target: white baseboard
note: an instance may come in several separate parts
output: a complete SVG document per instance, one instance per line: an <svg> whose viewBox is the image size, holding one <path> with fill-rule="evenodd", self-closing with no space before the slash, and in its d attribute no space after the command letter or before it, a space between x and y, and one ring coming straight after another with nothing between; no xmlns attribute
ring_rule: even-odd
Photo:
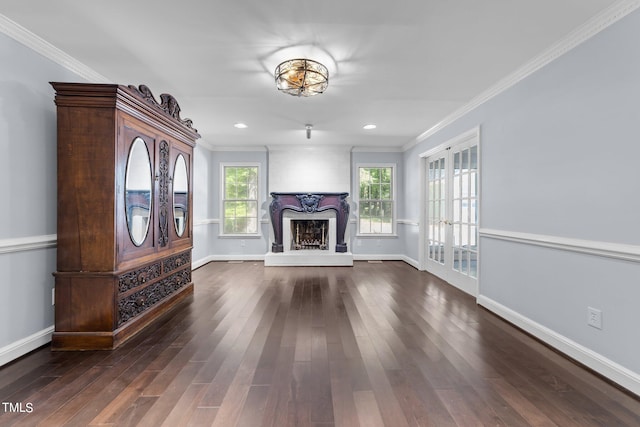
<svg viewBox="0 0 640 427"><path fill-rule="evenodd" d="M212 261L213 261L212 256L208 256L197 260L193 260L192 263L192 270L194 270L203 266Z"/></svg>
<svg viewBox="0 0 640 427"><path fill-rule="evenodd" d="M354 261L402 261L408 264L417 269L419 269L419 262L411 258L406 255L400 254L353 254Z"/></svg>
<svg viewBox="0 0 640 427"><path fill-rule="evenodd" d="M20 340L10 344L4 347L0 348L0 367L50 342L52 338L52 334L54 331L54 326L46 328Z"/></svg>
<svg viewBox="0 0 640 427"><path fill-rule="evenodd" d="M418 270L420 270L420 266L419 261L416 260L406 255L401 255L401 260Z"/></svg>
<svg viewBox="0 0 640 427"><path fill-rule="evenodd" d="M396 254L357 254L353 253L354 261L394 261L401 260L402 255Z"/></svg>
<svg viewBox="0 0 640 427"><path fill-rule="evenodd" d="M532 335L571 358L579 362L640 397L640 375L573 341L544 326L539 324L501 304L485 296L480 295L477 299L477 303Z"/></svg>
<svg viewBox="0 0 640 427"><path fill-rule="evenodd" d="M192 261L192 269L196 269L210 262L219 261L225 262L226 261L264 261L265 255L253 254L232 254L230 255L211 255L198 260Z"/></svg>

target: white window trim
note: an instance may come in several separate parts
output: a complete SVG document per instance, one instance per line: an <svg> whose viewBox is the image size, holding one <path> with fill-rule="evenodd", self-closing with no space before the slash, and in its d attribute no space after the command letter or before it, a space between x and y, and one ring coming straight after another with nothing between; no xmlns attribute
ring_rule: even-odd
<svg viewBox="0 0 640 427"><path fill-rule="evenodd" d="M219 229L218 238L262 238L261 227L262 222L260 216L260 210L262 203L261 197L262 193L263 180L261 174L261 164L258 162L220 162L219 165L220 180L219 215ZM257 233L224 233L224 213L225 179L225 167L257 167L258 183L257 206L258 211L257 216Z"/></svg>
<svg viewBox="0 0 640 427"><path fill-rule="evenodd" d="M355 172L356 176L355 182L356 184L353 195L353 199L356 203L358 208L354 214L356 218L356 224L357 230L356 237L363 238L382 238L389 237L393 238L397 236L397 164L396 163L357 163ZM392 233L364 233L360 231L360 219L359 215L360 205L360 168L390 168L392 169L392 196L391 201L393 206L392 217Z"/></svg>

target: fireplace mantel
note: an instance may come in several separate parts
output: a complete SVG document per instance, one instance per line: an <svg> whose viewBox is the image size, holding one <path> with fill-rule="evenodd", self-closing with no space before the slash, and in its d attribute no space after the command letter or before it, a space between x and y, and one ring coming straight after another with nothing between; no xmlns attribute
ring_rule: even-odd
<svg viewBox="0 0 640 427"><path fill-rule="evenodd" d="M272 252L276 253L283 252L283 211L287 209L297 212L309 213L322 212L331 209L336 210L336 239L337 241L335 251L342 253L347 252L347 245L344 239L349 216L349 205L346 200L348 193L281 193L271 192L272 200L270 207L270 215L274 233L274 241L272 244Z"/></svg>

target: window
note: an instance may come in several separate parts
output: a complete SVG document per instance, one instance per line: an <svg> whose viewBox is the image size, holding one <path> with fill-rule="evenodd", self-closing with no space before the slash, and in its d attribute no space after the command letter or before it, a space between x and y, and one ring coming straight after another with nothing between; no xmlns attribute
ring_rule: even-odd
<svg viewBox="0 0 640 427"><path fill-rule="evenodd" d="M395 183L394 174L395 169L393 165L377 165L373 166L358 166L359 203L359 216L358 229L360 234L394 234L394 195L395 191L394 187Z"/></svg>
<svg viewBox="0 0 640 427"><path fill-rule="evenodd" d="M238 234L242 235L247 234L258 234L258 185L259 167L256 165L245 165L222 165L223 195L222 205L223 223L223 227L222 234L231 235Z"/></svg>

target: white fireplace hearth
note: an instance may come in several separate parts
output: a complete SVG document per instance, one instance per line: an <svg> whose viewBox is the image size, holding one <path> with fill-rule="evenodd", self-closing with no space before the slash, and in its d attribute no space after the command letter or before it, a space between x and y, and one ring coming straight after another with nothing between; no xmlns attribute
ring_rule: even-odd
<svg viewBox="0 0 640 427"><path fill-rule="evenodd" d="M349 266L353 266L353 256L350 252L342 253L324 253L324 251L317 251L318 253L312 254L311 251L295 251L297 252L275 253L271 252L265 255L265 266Z"/></svg>

